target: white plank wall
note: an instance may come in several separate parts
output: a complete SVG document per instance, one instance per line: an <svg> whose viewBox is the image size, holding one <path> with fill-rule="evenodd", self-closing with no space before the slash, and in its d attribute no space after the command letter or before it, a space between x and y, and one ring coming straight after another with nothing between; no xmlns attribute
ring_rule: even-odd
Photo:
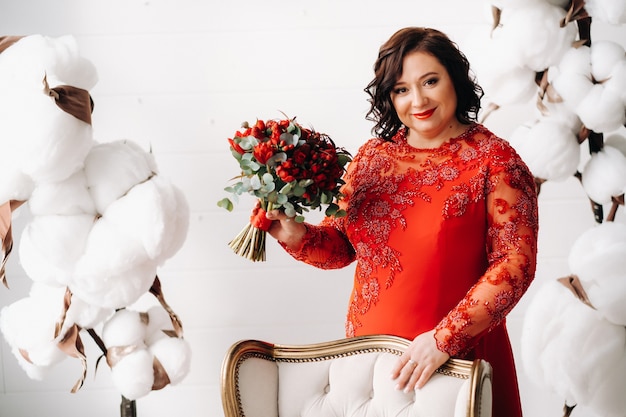
<svg viewBox="0 0 626 417"><path fill-rule="evenodd" d="M184 247L159 271L166 299L181 318L193 351L192 371L181 384L154 392L136 402L140 417L222 417L219 389L220 363L229 345L242 338L258 338L280 343L309 343L341 338L353 268L322 272L295 262L270 240L267 263L252 263L234 255L226 244L245 225L253 201L244 199L231 214L215 206L224 195L223 188L238 169L225 142L244 120L276 118L283 112L332 136L337 143L353 151L370 136L371 124L363 118L368 107L363 89L372 76L372 65L381 43L402 26L433 26L446 32L464 49L480 52L480 46L471 43L475 33L489 25L490 14L480 1L442 0L438 2L353 0L0 0L0 35L75 35L82 53L97 66L100 81L91 92L95 102L93 122L96 141L103 142L125 138L152 149L162 173L184 190L191 207L191 227ZM99 353L89 338L85 337L90 369L84 387L76 394L68 393L80 372L80 365L69 358L42 381L31 381L18 366L4 339L0 343L0 417L111 417L119 414L120 395L111 384L108 367L102 366L95 373L95 361ZM573 180L544 186L541 197L541 255L536 284L568 274L566 259L572 241L594 221L580 185ZM560 416L562 401L527 381L520 366L520 382L527 417ZM0 288L0 308L26 295L31 283L21 269L16 250L9 260L8 275L10 289ZM496 112L486 125L504 137L533 114L530 106L516 106ZM517 352L526 297L510 316L511 335ZM28 214L25 208L15 215L16 248ZM609 28L598 35L625 39L626 30ZM584 417L584 410L575 410L576 417Z"/></svg>

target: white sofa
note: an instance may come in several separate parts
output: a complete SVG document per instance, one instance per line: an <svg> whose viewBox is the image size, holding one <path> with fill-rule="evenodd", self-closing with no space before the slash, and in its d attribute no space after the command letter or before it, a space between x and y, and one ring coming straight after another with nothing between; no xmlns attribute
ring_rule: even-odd
<svg viewBox="0 0 626 417"><path fill-rule="evenodd" d="M483 360L470 361L451 359L439 369L422 389L407 393L395 389L395 383L390 377L391 370L397 358L409 344L408 340L386 335L378 335L344 339L309 345L279 345L256 340L246 340L235 343L228 351L223 361L221 377L224 417L457 417L491 417L491 366Z"/></svg>

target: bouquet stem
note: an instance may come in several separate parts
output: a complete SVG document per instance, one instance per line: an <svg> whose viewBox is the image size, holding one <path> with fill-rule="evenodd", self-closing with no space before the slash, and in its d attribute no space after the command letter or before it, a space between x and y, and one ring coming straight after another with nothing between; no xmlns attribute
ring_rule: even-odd
<svg viewBox="0 0 626 417"><path fill-rule="evenodd" d="M234 239L228 244L235 253L249 260L256 262L266 260L266 238L267 232L256 227L249 222ZM263 201L261 201L261 208L265 211L271 210L274 205L268 201L266 208Z"/></svg>

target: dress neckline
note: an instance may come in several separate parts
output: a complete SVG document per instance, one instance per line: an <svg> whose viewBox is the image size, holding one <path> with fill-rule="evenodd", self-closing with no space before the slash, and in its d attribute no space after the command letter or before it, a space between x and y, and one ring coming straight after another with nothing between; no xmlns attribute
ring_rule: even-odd
<svg viewBox="0 0 626 417"><path fill-rule="evenodd" d="M432 148L420 148L412 146L408 142L406 133L407 129L404 127L399 130L391 141L397 144L409 149L414 152L439 152L448 148L459 141L465 140L473 135L473 134L480 124L477 123L468 124L468 128L458 136L452 137L447 141L436 147Z"/></svg>

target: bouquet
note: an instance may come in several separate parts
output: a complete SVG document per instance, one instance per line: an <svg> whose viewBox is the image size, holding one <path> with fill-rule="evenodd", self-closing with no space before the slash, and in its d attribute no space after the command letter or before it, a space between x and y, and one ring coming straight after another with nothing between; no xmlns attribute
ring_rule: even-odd
<svg viewBox="0 0 626 417"><path fill-rule="evenodd" d="M234 202L238 202L238 195L249 194L259 199L259 206L254 210L249 224L228 244L236 253L253 261L265 261L265 245L266 233L272 223L264 216L267 211L280 209L297 222L304 222L304 212L325 208L325 215L339 217L346 216L345 211L340 209L337 203L342 197L340 187L345 183L342 179L346 164L351 160L351 156L345 149L337 148L329 136L301 126L294 119L258 121L251 127L246 121L242 125L243 131L237 131L233 137L229 139L231 153L239 163L241 174L233 179L237 182L224 190L232 194ZM231 212L233 208L233 200L224 197L217 205Z"/></svg>

